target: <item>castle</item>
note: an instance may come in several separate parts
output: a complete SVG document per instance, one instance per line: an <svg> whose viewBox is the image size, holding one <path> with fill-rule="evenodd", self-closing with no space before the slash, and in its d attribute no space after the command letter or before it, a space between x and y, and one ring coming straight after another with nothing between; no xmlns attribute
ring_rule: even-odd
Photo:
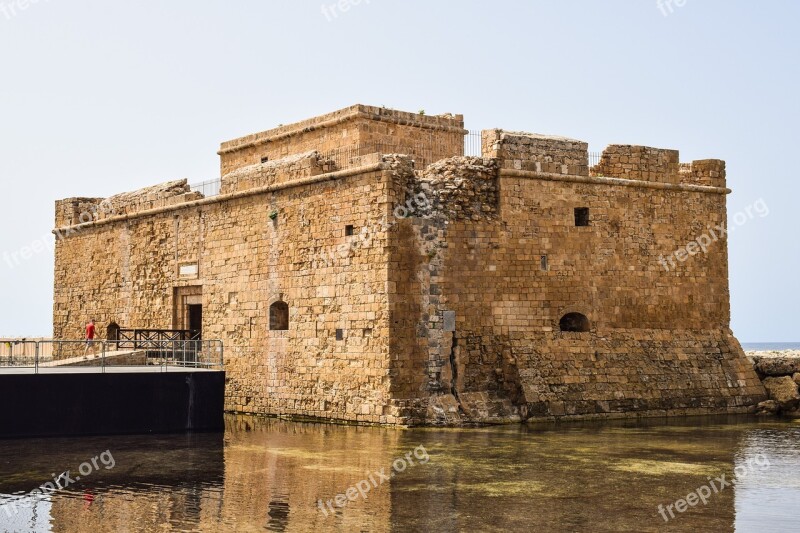
<svg viewBox="0 0 800 533"><path fill-rule="evenodd" d="M54 337L79 340L87 318L96 317L99 326L202 330L202 338L224 340L228 409L240 412L399 425L501 423L542 418L597 418L745 412L767 396L729 326L727 242L724 238L680 262L663 260L711 227L727 223L725 162L710 159L681 165L677 151L629 145L611 145L590 167L587 144L573 139L492 129L480 133L481 157L464 157L465 124L461 115L436 116L358 105L221 144L221 180L205 191L192 189L184 179L108 198L70 198L56 202Z"/></svg>

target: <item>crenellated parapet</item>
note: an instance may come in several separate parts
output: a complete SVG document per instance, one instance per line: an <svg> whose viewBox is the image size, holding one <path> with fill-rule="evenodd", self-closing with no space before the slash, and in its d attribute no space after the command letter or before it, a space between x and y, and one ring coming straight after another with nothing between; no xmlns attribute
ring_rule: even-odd
<svg viewBox="0 0 800 533"><path fill-rule="evenodd" d="M560 174L580 175L584 176L588 175L588 143L566 137L541 135L533 133L515 132L510 132L499 129L482 130L482 154L484 158L494 158L500 160L503 168Z"/></svg>
<svg viewBox="0 0 800 533"><path fill-rule="evenodd" d="M680 168L680 177L681 183L717 187L726 187L726 165L725 161L713 159L695 161L689 164L682 164Z"/></svg>
<svg viewBox="0 0 800 533"><path fill-rule="evenodd" d="M66 227L91 222L95 220L99 217L100 207L103 198L72 197L55 201L55 227Z"/></svg>
<svg viewBox="0 0 800 533"><path fill-rule="evenodd" d="M599 164L591 168L591 175L598 176L676 184L680 183L679 170L679 154L677 150L664 149L633 145L610 145L602 153Z"/></svg>

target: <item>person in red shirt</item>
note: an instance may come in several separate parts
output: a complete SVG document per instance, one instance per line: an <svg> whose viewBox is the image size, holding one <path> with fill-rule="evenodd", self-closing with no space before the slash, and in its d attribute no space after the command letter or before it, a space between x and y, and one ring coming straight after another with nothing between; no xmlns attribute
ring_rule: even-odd
<svg viewBox="0 0 800 533"><path fill-rule="evenodd" d="M96 331L95 322L92 318L86 326L86 344L85 349L84 356L87 354L90 347L93 347Z"/></svg>

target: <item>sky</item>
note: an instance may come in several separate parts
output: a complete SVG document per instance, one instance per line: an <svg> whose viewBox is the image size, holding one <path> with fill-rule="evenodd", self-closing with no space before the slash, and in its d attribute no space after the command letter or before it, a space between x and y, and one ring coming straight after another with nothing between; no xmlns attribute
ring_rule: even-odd
<svg viewBox="0 0 800 533"><path fill-rule="evenodd" d="M797 205L800 184L792 162L797 155L800 79L798 74L800 2L713 0L543 0L447 1L425 0L137 0L0 0L0 184L0 336L51 335L53 276L52 231L55 199L77 196L103 197L174 179L186 178L192 183L219 177L219 142L359 103L434 114L463 113L468 129L500 128L564 135L589 142L591 151L601 151L608 143L637 144L681 150L681 161L712 158L727 160L729 225L737 227L729 241L732 329L742 342L800 342L796 324L800 299ZM769 210L737 226L732 217L759 202ZM23 260L19 254L25 246L36 251Z"/></svg>

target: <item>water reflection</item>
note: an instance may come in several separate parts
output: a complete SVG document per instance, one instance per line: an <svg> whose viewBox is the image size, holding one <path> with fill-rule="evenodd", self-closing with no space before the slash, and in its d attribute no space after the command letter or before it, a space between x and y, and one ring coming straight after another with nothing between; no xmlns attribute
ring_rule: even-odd
<svg viewBox="0 0 800 533"><path fill-rule="evenodd" d="M446 531L794 531L794 510L800 502L800 424L739 419L693 419L646 425L628 423L486 428L465 430L368 428L285 422L280 420L230 416L224 435L162 436L9 441L0 441L0 493L23 495L67 469L72 469L107 449L115 456L114 469L98 469L78 482L47 497L27 496L15 502L17 511L9 515L0 508L2 531L106 532L171 531ZM729 477L760 457L768 459L769 468L754 468L735 485L713 494L708 499L664 520L657 507L673 504L724 473ZM389 480L379 480L378 472L389 474L399 459L406 465ZM431 460L424 462L412 454L422 446Z"/></svg>
<svg viewBox="0 0 800 533"><path fill-rule="evenodd" d="M789 431L782 429L765 429L755 432L748 432L743 436L740 449L735 458L736 470L747 474L737 478L735 498L736 531L798 531L797 518L788 510L797 509L800 504L800 458L800 427ZM767 466L762 466L766 459Z"/></svg>

